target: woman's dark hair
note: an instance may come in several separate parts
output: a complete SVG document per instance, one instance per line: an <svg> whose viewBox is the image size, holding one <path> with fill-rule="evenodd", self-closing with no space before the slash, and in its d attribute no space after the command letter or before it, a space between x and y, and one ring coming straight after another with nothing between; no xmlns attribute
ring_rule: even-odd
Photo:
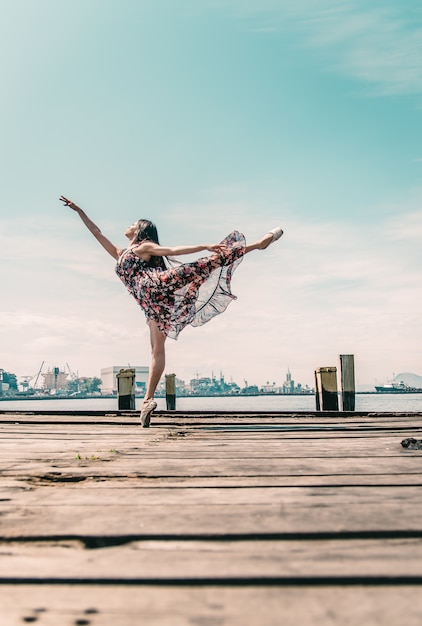
<svg viewBox="0 0 422 626"><path fill-rule="evenodd" d="M146 240L151 241L159 245L158 231L154 223L149 220L144 219L140 219L137 223L137 232L136 237L138 242L144 241ZM161 267L162 269L166 269L166 265L162 256L151 256L149 263L149 266L154 267Z"/></svg>

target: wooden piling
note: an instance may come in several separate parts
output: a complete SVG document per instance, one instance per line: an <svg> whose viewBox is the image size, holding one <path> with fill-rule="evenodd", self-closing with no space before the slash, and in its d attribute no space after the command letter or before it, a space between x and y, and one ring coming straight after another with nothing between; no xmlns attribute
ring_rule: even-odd
<svg viewBox="0 0 422 626"><path fill-rule="evenodd" d="M354 360L354 355L350 354L348 355L340 355L341 388L342 410L345 411L355 411L355 383Z"/></svg>
<svg viewBox="0 0 422 626"><path fill-rule="evenodd" d="M328 411L338 411L339 408L338 403L337 376L337 367L322 367L317 369L315 373L316 383L317 410Z"/></svg>
<svg viewBox="0 0 422 626"><path fill-rule="evenodd" d="M166 374L165 378L166 390L166 402L167 410L176 410L176 381L175 383L176 375L174 374Z"/></svg>
<svg viewBox="0 0 422 626"><path fill-rule="evenodd" d="M136 374L134 368L127 368L125 369L121 369L116 376L117 380L118 400L118 410L135 410L135 378Z"/></svg>
<svg viewBox="0 0 422 626"><path fill-rule="evenodd" d="M320 397L319 388L319 384L318 380L317 371L314 372L315 380L315 391L316 409L317 411L321 411Z"/></svg>

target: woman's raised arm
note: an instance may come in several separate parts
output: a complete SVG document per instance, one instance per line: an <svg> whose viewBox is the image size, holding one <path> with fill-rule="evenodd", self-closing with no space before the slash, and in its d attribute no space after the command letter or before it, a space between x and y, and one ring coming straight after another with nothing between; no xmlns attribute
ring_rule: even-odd
<svg viewBox="0 0 422 626"><path fill-rule="evenodd" d="M104 236L99 228L86 214L82 209L70 200L61 195L60 200L64 205L69 207L73 210L78 213L83 222L89 230L99 242L103 247L113 258L118 259L122 252L122 249L114 245L109 239Z"/></svg>

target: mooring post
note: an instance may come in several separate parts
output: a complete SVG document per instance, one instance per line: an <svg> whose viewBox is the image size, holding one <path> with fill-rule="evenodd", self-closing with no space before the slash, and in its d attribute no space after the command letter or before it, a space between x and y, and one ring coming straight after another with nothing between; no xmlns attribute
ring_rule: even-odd
<svg viewBox="0 0 422 626"><path fill-rule="evenodd" d="M316 409L317 411L321 411L322 407L321 406L321 382L320 377L318 374L318 369L314 371L315 377L315 391Z"/></svg>
<svg viewBox="0 0 422 626"><path fill-rule="evenodd" d="M351 355L340 355L341 386L342 410L345 411L355 411L355 383L354 360L354 355L350 354Z"/></svg>
<svg viewBox="0 0 422 626"><path fill-rule="evenodd" d="M118 410L135 410L135 377L136 373L134 368L128 368L126 369L120 369L116 376L117 380L118 400Z"/></svg>
<svg viewBox="0 0 422 626"><path fill-rule="evenodd" d="M317 401L316 400L317 410L328 411L338 411L337 371L337 367L323 367L317 369L315 373L316 381L316 395Z"/></svg>
<svg viewBox="0 0 422 626"><path fill-rule="evenodd" d="M315 380L315 393L316 407L316 411L320 411L321 409L320 398L319 379L318 381L317 371L314 372Z"/></svg>
<svg viewBox="0 0 422 626"><path fill-rule="evenodd" d="M165 374L166 398L166 402L167 410L176 410L176 375L174 374Z"/></svg>

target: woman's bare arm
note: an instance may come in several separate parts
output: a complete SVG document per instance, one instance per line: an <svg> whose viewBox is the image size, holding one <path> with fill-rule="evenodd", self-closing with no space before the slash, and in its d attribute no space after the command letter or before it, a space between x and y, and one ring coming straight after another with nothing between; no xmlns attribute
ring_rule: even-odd
<svg viewBox="0 0 422 626"><path fill-rule="evenodd" d="M137 256L141 257L146 256L146 257L153 256L175 256L195 253L207 250L213 252L217 252L223 250L226 246L219 244L213 244L190 246L183 246L169 247L161 246L153 242L145 241L133 250Z"/></svg>
<svg viewBox="0 0 422 626"><path fill-rule="evenodd" d="M86 214L83 210L74 203L62 195L59 200L64 203L64 205L69 207L73 210L78 213L83 222L89 230L99 242L103 247L113 258L118 259L122 252L122 249L114 245L109 239L104 236L99 228Z"/></svg>

